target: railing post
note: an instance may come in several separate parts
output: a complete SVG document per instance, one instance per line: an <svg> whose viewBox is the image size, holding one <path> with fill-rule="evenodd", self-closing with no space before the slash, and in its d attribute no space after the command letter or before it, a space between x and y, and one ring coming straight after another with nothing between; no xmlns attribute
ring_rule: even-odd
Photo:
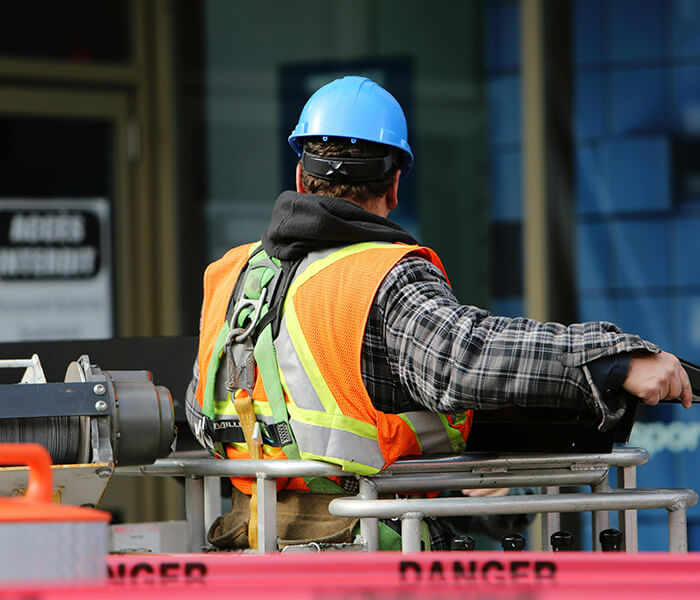
<svg viewBox="0 0 700 600"><path fill-rule="evenodd" d="M687 523L686 506L684 502L680 501L668 509L669 548L669 552L676 553L684 553L688 551L687 536Z"/></svg>
<svg viewBox="0 0 700 600"><path fill-rule="evenodd" d="M209 546L206 535L213 522L221 515L222 511L221 488L221 479L217 476L205 476L203 479L203 512L204 542L206 546Z"/></svg>
<svg viewBox="0 0 700 600"><path fill-rule="evenodd" d="M599 533L604 530L609 528L610 519L608 511L594 511L592 514L592 547L594 551L602 551L601 543L599 539ZM610 492L609 478L607 473L597 484L591 486L592 492L597 493L605 493Z"/></svg>
<svg viewBox="0 0 700 600"><path fill-rule="evenodd" d="M263 473L257 473L258 515L258 549L259 553L267 553L277 551L277 490L276 478L267 476Z"/></svg>
<svg viewBox="0 0 700 600"><path fill-rule="evenodd" d="M421 535L420 537L421 522L423 518L423 513L417 512L411 512L401 515L402 553L412 553L421 551Z"/></svg>
<svg viewBox="0 0 700 600"><path fill-rule="evenodd" d="M542 535L542 550L549 550L550 541L550 537L552 533L560 529L561 518L560 513L545 513L541 515ZM548 495L557 495L561 492L559 486L548 486L543 488L542 487L542 492Z"/></svg>
<svg viewBox="0 0 700 600"><path fill-rule="evenodd" d="M626 510L618 512L618 525L624 536L624 548L626 552L633 553L638 552L638 531L637 510ZM624 489L635 489L637 484L636 477L636 465L625 467L618 467L618 487Z"/></svg>
<svg viewBox="0 0 700 600"><path fill-rule="evenodd" d="M374 552L379 550L379 520L375 518L360 518L360 532L363 539L363 550L369 552ZM362 477L359 482L359 497L367 499L374 499L378 498L378 493L375 484L366 478Z"/></svg>
<svg viewBox="0 0 700 600"><path fill-rule="evenodd" d="M187 547L189 552L201 552L205 545L204 524L204 484L202 478L194 475L185 476L186 512L188 539Z"/></svg>

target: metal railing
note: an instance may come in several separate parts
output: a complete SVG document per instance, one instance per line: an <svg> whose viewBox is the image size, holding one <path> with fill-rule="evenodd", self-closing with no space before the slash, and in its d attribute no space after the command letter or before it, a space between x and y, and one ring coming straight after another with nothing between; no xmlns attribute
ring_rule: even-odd
<svg viewBox="0 0 700 600"><path fill-rule="evenodd" d="M356 497L335 499L329 507L334 515L360 517L363 550L378 550L378 518L401 518L402 522L404 551L414 551L421 546L416 536L422 517L502 514L543 513L543 539L548 540L551 532L559 528L559 513L592 511L594 549L599 550L598 533L609 526L609 511L620 511L619 526L624 532L627 552L637 552L637 532L636 509L665 508L669 514L669 549L673 552L687 551L686 507L697 503L697 495L692 490L636 490L636 467L648 461L648 453L644 449L620 448L610 453L501 455L483 454L401 460L376 475L358 477L361 491ZM276 478L283 477L349 476L347 472L327 463L312 461L216 460L189 455L158 460L152 465L116 469L117 473L185 477L186 507L190 551L199 551L206 547L205 531L221 512L220 477L256 477L258 484L258 552L277 551ZM472 488L529 487L541 487L547 493L539 495L483 498L379 499L381 494ZM559 494L560 486L591 486L591 493ZM618 489L610 489L608 474L611 467L618 467Z"/></svg>

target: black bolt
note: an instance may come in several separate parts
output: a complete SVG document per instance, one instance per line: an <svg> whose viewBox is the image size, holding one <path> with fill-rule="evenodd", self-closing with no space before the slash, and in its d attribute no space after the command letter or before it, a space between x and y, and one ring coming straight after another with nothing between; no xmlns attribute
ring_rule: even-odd
<svg viewBox="0 0 700 600"><path fill-rule="evenodd" d="M555 531L551 536L550 540L553 551L568 551L573 550L574 540L574 536L570 532L566 531Z"/></svg>
<svg viewBox="0 0 700 600"><path fill-rule="evenodd" d="M475 550L475 540L471 536L465 535L454 537L451 541L451 550L456 551L471 551Z"/></svg>
<svg viewBox="0 0 700 600"><path fill-rule="evenodd" d="M622 552L623 536L622 532L616 529L606 529L601 531L599 535L602 551L607 552Z"/></svg>
<svg viewBox="0 0 700 600"><path fill-rule="evenodd" d="M504 551L520 551L524 550L525 546L525 540L523 536L519 534L513 534L502 538L501 543Z"/></svg>

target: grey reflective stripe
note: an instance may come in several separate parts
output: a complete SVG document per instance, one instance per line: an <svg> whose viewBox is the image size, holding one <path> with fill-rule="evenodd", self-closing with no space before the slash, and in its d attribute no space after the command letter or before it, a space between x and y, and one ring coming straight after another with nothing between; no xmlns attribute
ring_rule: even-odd
<svg viewBox="0 0 700 600"><path fill-rule="evenodd" d="M381 452L378 442L344 430L308 424L290 418L290 423L299 447L302 452L307 452L320 457L335 458L345 463L353 462L372 467L378 471L385 466L385 460Z"/></svg>
<svg viewBox="0 0 700 600"><path fill-rule="evenodd" d="M289 423L301 453L340 464L346 470L364 473L377 472L386 465L378 440L347 430L353 427L348 421L346 428L341 426L342 419L334 424L333 415L328 414L319 394L313 385L292 340L287 324L293 322L284 313L277 337L274 342L280 371L283 375L290 401L290 407L295 406L300 410L321 413L318 418L310 418L310 413L302 414L291 409ZM314 271L306 271L319 261L347 248L347 245L310 253L300 263L295 281L305 281L300 278L306 272L307 276ZM376 437L376 428L357 420L357 428L361 423L364 428L371 428ZM332 399L335 410L340 410ZM294 281L289 288L294 290ZM349 421L354 421L348 417L343 417ZM306 352L301 347L300 352ZM287 309L293 311L293 307Z"/></svg>
<svg viewBox="0 0 700 600"><path fill-rule="evenodd" d="M454 453L452 446L442 421L437 414L426 411L410 411L402 414L412 425L424 453L430 453L434 454L441 453Z"/></svg>
<svg viewBox="0 0 700 600"><path fill-rule="evenodd" d="M348 246L339 246L337 247L329 248L311 252L300 262L295 275L295 279L300 275L312 264L317 261L325 258L337 251Z"/></svg>
<svg viewBox="0 0 700 600"><path fill-rule="evenodd" d="M279 333L274 342L279 368L284 375L285 381L292 399L295 404L301 408L319 411L325 411L324 407L319 398L299 358L287 329L285 316L282 320Z"/></svg>

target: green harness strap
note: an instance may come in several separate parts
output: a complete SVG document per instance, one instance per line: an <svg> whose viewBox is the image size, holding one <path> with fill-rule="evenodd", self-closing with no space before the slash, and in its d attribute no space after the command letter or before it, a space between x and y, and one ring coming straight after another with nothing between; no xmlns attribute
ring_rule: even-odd
<svg viewBox="0 0 700 600"><path fill-rule="evenodd" d="M264 250L260 249L250 258L243 285L241 297L236 302L236 307L233 314L237 322L230 325L231 330L243 328L251 334L258 324L270 311L270 303L281 274L281 262L275 258L270 258ZM278 364L272 336L272 322L270 321L260 331L255 342L253 353L275 423L284 423L289 433L288 442L281 447L289 459L301 459L300 453L289 424L289 417L279 374ZM310 491L317 493L345 493L344 487L325 477L305 478L304 480ZM231 351L232 344L245 341L240 339L233 339L226 349L227 353ZM262 298L262 304L256 311L253 304Z"/></svg>

